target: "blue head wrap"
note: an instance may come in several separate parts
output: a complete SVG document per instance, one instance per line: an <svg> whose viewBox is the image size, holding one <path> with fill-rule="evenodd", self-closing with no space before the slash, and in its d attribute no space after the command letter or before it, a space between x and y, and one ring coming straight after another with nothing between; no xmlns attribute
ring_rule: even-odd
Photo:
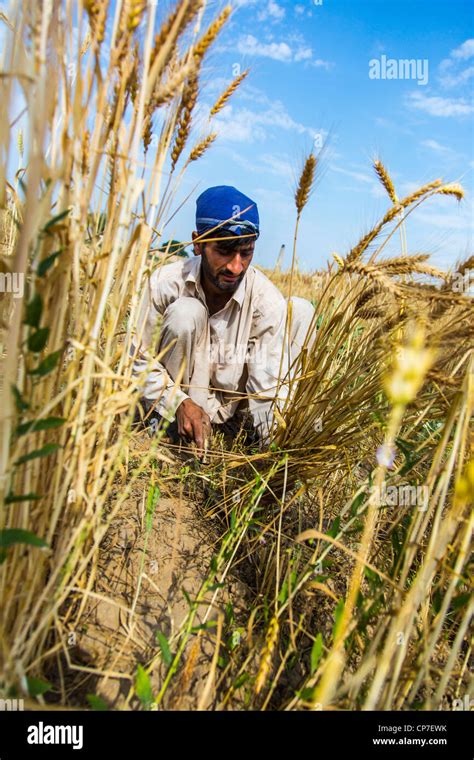
<svg viewBox="0 0 474 760"><path fill-rule="evenodd" d="M252 200L234 187L222 185L209 188L198 197L196 204L196 231L201 235L216 228L216 237L223 231L239 236L252 234L258 237L259 233L259 216L256 202Z"/></svg>

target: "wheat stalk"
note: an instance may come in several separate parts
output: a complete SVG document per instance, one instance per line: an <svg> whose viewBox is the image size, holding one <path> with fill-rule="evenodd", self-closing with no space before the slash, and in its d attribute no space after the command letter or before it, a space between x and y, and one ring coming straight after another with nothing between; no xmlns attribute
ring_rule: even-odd
<svg viewBox="0 0 474 760"><path fill-rule="evenodd" d="M197 144L195 146L190 153L188 161L190 162L195 161L202 157L207 150L217 137L217 133L211 133Z"/></svg>
<svg viewBox="0 0 474 760"><path fill-rule="evenodd" d="M227 102L237 89L240 85L247 77L250 69L246 69L243 73L236 77L227 88L220 96L210 111L209 117L215 116L218 113L223 109Z"/></svg>
<svg viewBox="0 0 474 760"><path fill-rule="evenodd" d="M435 193L445 195L451 195L455 196L458 201L461 201L464 197L465 193L463 187L458 183L451 183L453 184L448 184L438 189L436 189Z"/></svg>
<svg viewBox="0 0 474 760"><path fill-rule="evenodd" d="M194 47L193 52L194 57L199 61L203 58L208 49L212 44L220 32L227 21L232 11L231 5L226 5L219 15L210 25L206 31L198 41Z"/></svg>
<svg viewBox="0 0 474 760"><path fill-rule="evenodd" d="M255 682L255 693L258 695L264 686L268 676L271 666L273 653L278 639L279 626L278 617L275 615L271 620L268 629L264 646L262 651L260 663Z"/></svg>
<svg viewBox="0 0 474 760"><path fill-rule="evenodd" d="M198 97L198 76L195 72L188 80L184 88L181 102L179 108L179 114L174 145L171 154L171 161L172 169L174 169L179 158L185 146L191 130L192 113Z"/></svg>
<svg viewBox="0 0 474 760"><path fill-rule="evenodd" d="M317 163L317 157L311 152L305 162L295 194L295 203L298 215L300 216L308 200L314 180Z"/></svg>
<svg viewBox="0 0 474 760"><path fill-rule="evenodd" d="M398 200L393 183L389 174L387 170L381 161L377 159L373 164L375 171L387 193L394 204L398 204Z"/></svg>

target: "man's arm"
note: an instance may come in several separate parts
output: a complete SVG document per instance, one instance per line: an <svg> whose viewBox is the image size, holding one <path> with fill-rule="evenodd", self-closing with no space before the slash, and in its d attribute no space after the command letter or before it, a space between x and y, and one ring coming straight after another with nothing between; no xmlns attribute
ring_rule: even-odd
<svg viewBox="0 0 474 760"><path fill-rule="evenodd" d="M179 435L196 443L198 449L203 450L211 429L210 416L184 392L176 384L169 376L164 366L156 356L159 339L159 318L165 312L166 305L158 288L153 288L149 283L137 323L136 340L140 341L133 365L133 374L137 377L142 376L141 394L147 401L156 402L155 407L158 413L170 422L177 418ZM135 344L131 351L135 354Z"/></svg>
<svg viewBox="0 0 474 760"><path fill-rule="evenodd" d="M263 443L268 443L273 427L273 404L278 390L278 404L283 404L288 392L287 385L279 382L281 367L281 378L284 378L288 370L288 355L285 338L286 312L286 302L282 296L270 304L267 299L260 309L256 310L249 343L249 350L247 363L248 373L246 391L249 395L249 408L257 431Z"/></svg>
<svg viewBox="0 0 474 760"><path fill-rule="evenodd" d="M137 322L136 331L131 350L134 360L132 372L134 377L140 378L140 394L149 401L156 402L155 408L161 416L171 422L175 419L176 410L184 400L190 399L169 376L164 366L157 357L157 353L159 338L159 324L160 316L164 313L166 306L158 288L152 288L151 280L147 285L143 302Z"/></svg>
<svg viewBox="0 0 474 760"><path fill-rule="evenodd" d="M189 398L183 400L177 409L176 416L178 423L178 433L183 437L195 442L197 447L202 451L205 450L206 443L211 431L211 423L209 415L196 403Z"/></svg>

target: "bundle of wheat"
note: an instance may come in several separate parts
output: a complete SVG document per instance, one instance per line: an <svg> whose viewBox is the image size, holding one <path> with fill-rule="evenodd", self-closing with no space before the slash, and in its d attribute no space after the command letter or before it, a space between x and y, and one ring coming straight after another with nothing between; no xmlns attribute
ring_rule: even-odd
<svg viewBox="0 0 474 760"><path fill-rule="evenodd" d="M4 65L0 84L1 100L11 115L0 124L0 186L2 267L21 276L26 286L23 300L6 293L2 306L1 498L2 503L0 532L2 613L1 630L4 688L32 695L38 693L28 687L54 662L69 662L68 633L76 630L84 604L94 584L98 547L140 473L146 472L151 460L167 459L156 440L135 470L128 467L128 450L137 395L131 372L131 345L143 284L150 275L149 249L162 245L162 231L182 174L174 172L189 142L202 61L231 13L227 6L201 35L205 0L179 0L168 18L158 19L157 3L88 0L76 8L56 0L47 4L30 2L15 7L15 17L6 18ZM201 157L215 138L213 133L203 138L183 162L183 166ZM124 488L111 507L108 500L118 479ZM21 166L12 178L11 162L16 153ZM60 699L66 701L63 683Z"/></svg>

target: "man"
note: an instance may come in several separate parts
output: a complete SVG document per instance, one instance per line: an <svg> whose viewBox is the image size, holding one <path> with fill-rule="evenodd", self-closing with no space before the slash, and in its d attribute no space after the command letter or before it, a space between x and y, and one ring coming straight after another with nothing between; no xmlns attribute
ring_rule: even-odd
<svg viewBox="0 0 474 760"><path fill-rule="evenodd" d="M301 349L314 313L312 303L300 298L293 298L289 337L287 329L287 302L281 293L266 276L251 265L259 230L259 216L256 203L232 186L216 186L204 191L197 200L196 230L193 234L194 258L158 267L151 275L137 327L134 368L134 374L141 379L142 404L147 413L153 407L159 418L172 422L176 417L179 436L194 442L202 452L211 431L211 425L226 426L246 407L260 442L269 441L273 422L272 404L286 399L287 387L281 381Z"/></svg>

